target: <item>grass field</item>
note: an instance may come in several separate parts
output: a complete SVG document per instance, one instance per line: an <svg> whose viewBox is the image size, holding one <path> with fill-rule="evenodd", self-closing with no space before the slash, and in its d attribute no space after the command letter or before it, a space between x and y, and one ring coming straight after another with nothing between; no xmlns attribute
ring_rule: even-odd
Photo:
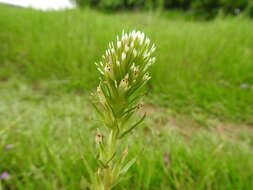
<svg viewBox="0 0 253 190"><path fill-rule="evenodd" d="M89 103L88 95L98 83L98 73L93 63L97 61L115 35L124 30L138 29L145 31L157 45L157 63L152 69L152 78L148 86L148 95L145 100L148 119L123 145L129 145L131 155L140 154L138 161L130 170L126 179L115 189L154 190L250 190L253 186L253 127L253 77L253 21L241 17L220 19L209 22L198 22L177 18L171 19L157 13L127 13L107 14L89 10L74 10L54 12L44 12L27 9L22 9L0 5L0 172L9 171L11 178L0 181L0 190L31 190L48 189L52 190L87 189L88 173L83 157L94 167L94 137L98 126ZM9 144L13 144L12 149L4 148Z"/></svg>
<svg viewBox="0 0 253 190"><path fill-rule="evenodd" d="M48 92L43 90L35 90L17 81L13 80L0 85L1 98L0 102L1 126L1 144L0 171L9 171L12 177L8 180L2 181L3 189L35 190L42 189L60 189L64 190L75 189L86 189L87 170L82 160L84 156L93 166L95 154L93 149L94 145L94 138L98 124L90 114L91 109L86 97L75 93L55 94L48 96ZM253 185L252 155L253 139L252 129L244 126L223 126L219 126L208 129L200 125L193 124L192 121L187 121L179 116L175 120L175 115L164 109L148 106L147 111L149 117L145 124L138 129L128 141L123 143L129 145L131 154L142 152L137 163L133 166L128 174L127 180L115 189L155 190L186 189L232 189L241 190L250 189ZM5 144L14 144L13 149L4 149Z"/></svg>
<svg viewBox="0 0 253 190"><path fill-rule="evenodd" d="M88 92L96 86L98 73L93 63L97 61L106 48L109 41L114 40L116 34L120 34L122 30L139 29L144 31L157 43L157 66L152 69L152 80L149 87L150 100L188 114L204 113L211 117L217 117L242 122L253 123L252 99L253 51L253 22L242 18L237 18L224 20L218 19L212 22L198 22L179 20L170 20L154 14L144 13L127 13L112 15L108 15L87 10L83 12L78 10L59 12L44 12L0 6L0 37L1 41L0 50L1 77L8 78L14 75L30 80L57 79L61 81L61 85L68 90L73 90L77 89ZM239 88L244 84L249 88Z"/></svg>

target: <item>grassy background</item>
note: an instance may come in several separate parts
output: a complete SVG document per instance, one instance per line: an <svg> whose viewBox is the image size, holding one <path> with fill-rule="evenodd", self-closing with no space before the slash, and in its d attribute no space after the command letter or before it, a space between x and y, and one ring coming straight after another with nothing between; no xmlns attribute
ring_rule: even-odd
<svg viewBox="0 0 253 190"><path fill-rule="evenodd" d="M78 89L88 92L96 86L98 82L97 78L98 74L93 62L98 61L105 50L109 41L115 40L115 35L124 30L138 29L145 31L154 41L157 45L157 65L152 68L152 80L149 86L149 92L152 97L150 100L155 102L189 114L197 112L205 113L212 117L216 117L249 123L253 123L252 99L253 73L253 23L245 18L217 19L212 22L197 22L166 18L150 13L125 13L110 15L87 10L83 11L78 10L54 12L44 12L0 6L0 37L1 41L0 49L1 78L13 77L13 73L31 81L37 81L50 78L60 80L62 85L68 90ZM247 84L249 88L244 89L240 88L241 84Z"/></svg>
<svg viewBox="0 0 253 190"><path fill-rule="evenodd" d="M138 29L145 31L157 45L157 63L152 69L152 79L148 86L148 95L145 101L150 103L146 109L149 116L146 122L123 144L130 146L130 154L137 154L146 146L137 163L131 169L125 181L115 189L156 190L182 189L186 190L231 189L241 190L250 189L253 185L253 157L252 152L253 142L252 127L244 125L253 123L252 99L253 71L253 26L252 21L242 17L219 19L209 22L199 22L183 19L174 15L173 18L156 13L130 13L106 14L88 10L77 10L53 12L46 12L22 9L0 5L0 164L0 172L9 171L11 176L10 180L0 180L0 189L22 190L55 189L85 189L87 182L87 169L83 161L84 156L94 168L94 138L98 124L94 120L87 96L98 84L98 73L93 63L98 60L106 48L109 41L114 40L115 35L124 30ZM14 144L14 148L9 150L4 149L5 144Z"/></svg>
<svg viewBox="0 0 253 190"><path fill-rule="evenodd" d="M63 190L86 189L88 176L86 167L82 158L84 157L94 168L95 150L94 137L99 124L95 122L86 96L70 93L61 95L57 94L48 95L48 91L33 89L19 81L12 80L7 83L0 83L1 95L0 103L1 125L0 132L1 136L0 147L0 171L9 171L11 176L9 180L0 181L3 189L34 190L42 189ZM182 117L177 124L172 118L176 117L168 109L154 108L147 110L149 116L144 125L137 129L131 137L122 142L124 146L128 145L130 149L129 159L135 154L141 153L137 162L129 171L125 180L115 189L154 190L173 190L177 189L194 190L228 189L245 190L251 189L253 183L252 156L253 140L252 129L241 126L240 128L229 126L206 128L201 125L193 127L188 120L187 125L182 123ZM3 148L7 144L14 144L14 148L7 150ZM6 132L1 133L2 129Z"/></svg>

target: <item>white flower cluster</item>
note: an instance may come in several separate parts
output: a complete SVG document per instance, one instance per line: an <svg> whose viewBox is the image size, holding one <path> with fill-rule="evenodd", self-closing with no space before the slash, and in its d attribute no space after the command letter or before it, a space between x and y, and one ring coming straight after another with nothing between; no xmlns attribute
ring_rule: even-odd
<svg viewBox="0 0 253 190"><path fill-rule="evenodd" d="M123 32L121 38L117 37L116 43L110 42L109 46L99 63L95 63L98 69L101 74L99 86L97 88L97 92L95 95L95 105L96 109L100 114L104 122L109 128L116 125L122 125L128 121L136 111L137 111L142 107L139 102L141 98L141 94L138 90L151 78L148 72L148 68L155 63L156 59L152 55L156 48L154 44L152 44L149 38L142 32L133 30L135 31L128 33ZM120 128L123 126L119 126L116 128Z"/></svg>
<svg viewBox="0 0 253 190"><path fill-rule="evenodd" d="M97 68L102 75L102 81L113 81L114 87L118 88L119 92L125 91L129 90L136 85L141 86L147 81L151 78L147 71L150 66L155 63L156 59L152 55L156 48L154 44L150 44L151 42L149 38L142 32L134 30L128 34L123 31L121 39L117 35L117 40L115 44L112 42L109 43L109 49L106 50L105 55L102 56L102 61L96 64Z"/></svg>

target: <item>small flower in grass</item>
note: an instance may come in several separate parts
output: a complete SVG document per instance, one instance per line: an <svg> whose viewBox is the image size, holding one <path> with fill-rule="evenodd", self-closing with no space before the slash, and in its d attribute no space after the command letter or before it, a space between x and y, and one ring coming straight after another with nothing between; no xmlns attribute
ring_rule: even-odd
<svg viewBox="0 0 253 190"><path fill-rule="evenodd" d="M14 148L14 145L12 144L8 144L3 148L7 149L11 149Z"/></svg>
<svg viewBox="0 0 253 190"><path fill-rule="evenodd" d="M6 171L0 174L0 179L6 179L10 178L10 174Z"/></svg>

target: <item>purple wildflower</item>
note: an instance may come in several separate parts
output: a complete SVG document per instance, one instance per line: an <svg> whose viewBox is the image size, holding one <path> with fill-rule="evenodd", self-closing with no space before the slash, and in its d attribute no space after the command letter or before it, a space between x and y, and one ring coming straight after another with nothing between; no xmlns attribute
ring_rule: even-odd
<svg viewBox="0 0 253 190"><path fill-rule="evenodd" d="M14 145L12 144L7 144L5 147L5 149L10 149L14 148Z"/></svg>
<svg viewBox="0 0 253 190"><path fill-rule="evenodd" d="M10 175L7 171L4 172L0 174L0 179L7 179L11 176Z"/></svg>

